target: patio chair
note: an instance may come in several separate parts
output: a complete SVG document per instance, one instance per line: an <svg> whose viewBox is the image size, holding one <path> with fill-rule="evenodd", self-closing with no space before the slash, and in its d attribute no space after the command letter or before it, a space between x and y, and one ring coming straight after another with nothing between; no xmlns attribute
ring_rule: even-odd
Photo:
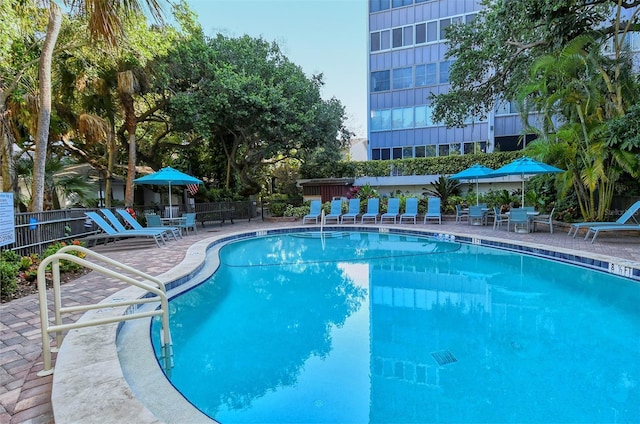
<svg viewBox="0 0 640 424"><path fill-rule="evenodd" d="M318 217L319 219L321 215L322 204L320 200L312 200L310 204L310 213L304 216L302 222L304 225L307 220L313 220L317 225L318 221Z"/></svg>
<svg viewBox="0 0 640 424"><path fill-rule="evenodd" d="M109 209L104 208L99 210L115 230L119 232L127 231L131 231L130 229L126 228L114 213ZM139 229L133 229L133 231L146 232L152 234L158 233L158 230L154 228L145 228L143 227ZM166 242L168 233L166 230L162 235Z"/></svg>
<svg viewBox="0 0 640 424"><path fill-rule="evenodd" d="M349 200L348 212L342 215L341 218L341 223L344 223L345 218L349 219L353 219L353 222L355 225L357 217L360 213L360 199L356 198L354 198Z"/></svg>
<svg viewBox="0 0 640 424"><path fill-rule="evenodd" d="M533 229L534 233L536 230L537 224L545 224L549 226L549 230L552 235L553 231L553 216L555 209L554 207L549 214L541 214L536 216L532 219Z"/></svg>
<svg viewBox="0 0 640 424"><path fill-rule="evenodd" d="M587 222L573 223L569 229L568 235L572 235L572 231L574 239L579 229L583 228L587 228L587 229L601 225L605 225L609 226L614 225L619 225L626 224L631 218L636 224L640 224L634 215L640 208L640 201L637 201L629 207L625 213L619 217L616 221L610 222Z"/></svg>
<svg viewBox="0 0 640 424"><path fill-rule="evenodd" d="M365 219L374 219L374 224L377 223L377 220L379 212L379 198L369 198L367 204L367 211L362 215L361 220L363 224Z"/></svg>
<svg viewBox="0 0 640 424"><path fill-rule="evenodd" d="M463 218L467 218L468 220L468 210L463 210L462 206L458 204L455 205L456 212L455 221L457 222L461 222Z"/></svg>
<svg viewBox="0 0 640 424"><path fill-rule="evenodd" d="M530 232L530 220L526 209L522 208L516 208L510 210L509 215L507 226L508 226L507 230L509 231L512 224L513 224L514 232L517 232L519 227L521 228L525 228L527 233Z"/></svg>
<svg viewBox="0 0 640 424"><path fill-rule="evenodd" d="M186 236L190 228L194 234L197 234L196 213L186 213L182 215L181 220L178 225L178 228L185 231Z"/></svg>
<svg viewBox="0 0 640 424"><path fill-rule="evenodd" d="M640 231L640 224L615 224L613 225L599 225L589 228L585 236L585 241L593 232L593 236L591 240L591 244L595 241L597 237L600 232L619 231Z"/></svg>
<svg viewBox="0 0 640 424"><path fill-rule="evenodd" d="M152 228L154 226L144 227L125 210L123 209L117 209L116 211L133 229L138 230L142 230L146 228ZM176 239L182 236L180 229L176 227L158 225L158 227L166 228L167 232L172 235Z"/></svg>
<svg viewBox="0 0 640 424"><path fill-rule="evenodd" d="M401 214L399 222L401 225L403 218L409 219L413 219L413 223L416 224L416 221L418 213L418 198L413 197L411 198L406 198L405 213Z"/></svg>
<svg viewBox="0 0 640 424"><path fill-rule="evenodd" d="M500 211L500 207L496 206L495 205L494 210L493 219L494 217L493 228L494 230L501 226L503 222L508 222L508 215L505 214Z"/></svg>
<svg viewBox="0 0 640 424"><path fill-rule="evenodd" d="M385 219L393 219L393 222L395 225L400 215L399 211L400 205L400 198L389 198L387 206L387 212L381 215L380 220L381 225Z"/></svg>
<svg viewBox="0 0 640 424"><path fill-rule="evenodd" d="M119 232L128 231L128 230L111 210L103 207L100 211L108 221L112 225L115 230ZM148 228L142 227L138 222L137 227L139 228L134 228L133 224L131 229L142 232L144 231L152 233L152 234L157 232L157 229ZM169 230L165 230L164 236L170 235L176 239L177 239L176 235ZM128 212L125 211L130 218L137 223L131 216ZM129 223L129 221L125 221L125 222Z"/></svg>
<svg viewBox="0 0 640 424"><path fill-rule="evenodd" d="M164 246L165 242L165 238L164 235L165 231L160 229L154 232L148 231L150 229L145 229L144 231L138 230L133 230L117 231L105 221L105 219L96 212L85 212L85 215L93 221L104 233L91 237L94 238L101 237L105 239L105 243L108 239L113 238L114 240L122 238L129 238L140 237L153 238L157 246L160 247L160 241Z"/></svg>
<svg viewBox="0 0 640 424"><path fill-rule="evenodd" d="M332 200L331 203L331 208L329 214L325 215L325 224L330 220L335 220L336 224L338 224L340 220L340 218L342 214L342 200L338 199L336 200Z"/></svg>
<svg viewBox="0 0 640 424"><path fill-rule="evenodd" d="M425 214L423 224L426 224L428 220L437 219L439 224L441 224L441 199L438 197L428 197L427 207L427 211Z"/></svg>
<svg viewBox="0 0 640 424"><path fill-rule="evenodd" d="M486 225L485 213L482 206L478 205L476 206L470 206L468 214L468 224L473 225Z"/></svg>

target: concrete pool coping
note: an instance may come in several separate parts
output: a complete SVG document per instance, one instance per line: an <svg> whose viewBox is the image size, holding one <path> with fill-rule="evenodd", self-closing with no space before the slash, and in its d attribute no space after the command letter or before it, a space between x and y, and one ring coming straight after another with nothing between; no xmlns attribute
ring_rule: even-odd
<svg viewBox="0 0 640 424"><path fill-rule="evenodd" d="M149 335L149 319L128 322L121 331L119 323L69 331L57 357L51 398L56 422L62 423L95 421L112 422L133 421L137 423L184 422L216 422L201 413L177 392L166 379L160 370L152 350ZM411 234L424 235L451 234L466 243L483 245L509 250L513 250L544 257L547 251L555 254L549 258L571 263L573 258L586 259L577 264L585 267L605 271L610 263L631 268L634 281L640 281L640 263L631 260L613 259L609 256L523 241L509 241L502 237L494 237L444 230L434 232L432 227L416 229L405 227L355 225L351 226L328 226L327 230L353 231L361 230L403 235ZM182 262L170 270L157 277L165 283L184 282L195 276L194 281L188 287L184 285L170 290L171 296L196 284L217 268L217 263L208 264L207 269L201 269L207 254L212 250L222 246L221 240L230 241L243 238L298 231L318 231L318 227L286 226L254 231L245 230L216 236L201 240L189 247ZM127 308L110 308L108 304L117 300L140 298L145 293L141 289L127 288L116 293L103 301L105 308L87 313L81 319L89 319L96 314L100 316L124 314ZM118 350L118 345L123 343L133 348L125 354Z"/></svg>

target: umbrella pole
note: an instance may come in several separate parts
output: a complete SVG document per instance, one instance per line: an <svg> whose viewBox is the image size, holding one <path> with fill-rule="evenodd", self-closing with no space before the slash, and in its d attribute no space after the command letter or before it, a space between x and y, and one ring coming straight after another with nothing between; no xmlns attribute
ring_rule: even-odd
<svg viewBox="0 0 640 424"><path fill-rule="evenodd" d="M478 183L478 178L476 178L476 206L480 205L479 204L479 200Z"/></svg>
<svg viewBox="0 0 640 424"><path fill-rule="evenodd" d="M525 184L524 175L522 175L522 205L521 207L525 208L525 196L524 192L525 188Z"/></svg>
<svg viewBox="0 0 640 424"><path fill-rule="evenodd" d="M171 183L169 183L169 218L172 219L172 207L171 190Z"/></svg>

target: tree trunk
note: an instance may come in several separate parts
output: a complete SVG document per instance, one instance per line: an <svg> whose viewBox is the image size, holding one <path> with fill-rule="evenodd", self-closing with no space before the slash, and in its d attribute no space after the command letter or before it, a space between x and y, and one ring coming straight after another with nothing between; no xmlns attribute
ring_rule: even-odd
<svg viewBox="0 0 640 424"><path fill-rule="evenodd" d="M105 184L105 194L104 192L105 206L109 209L112 205L112 181L113 171L115 160L115 153L116 147L115 136L116 138L115 128L112 128L107 141L108 160Z"/></svg>
<svg viewBox="0 0 640 424"><path fill-rule="evenodd" d="M128 162L126 183L125 192L125 207L133 207L134 203L134 184L136 164L136 133L137 121L134 106L134 100L131 94L127 92L120 92L120 97L125 113L125 126L128 137Z"/></svg>
<svg viewBox="0 0 640 424"><path fill-rule="evenodd" d="M14 177L10 165L13 158L13 150L14 138L9 126L8 117L8 112L5 108L6 95L4 91L0 88L0 177L2 180L2 187L0 187L0 191L5 192L12 192Z"/></svg>
<svg viewBox="0 0 640 424"><path fill-rule="evenodd" d="M40 98L39 105L38 124L35 148L34 166L31 204L29 210L33 212L43 212L45 173L45 167L47 152L51 114L51 72L53 52L61 26L62 16L61 10L54 1L50 1L49 10L49 18L46 36L40 58L39 71L39 94Z"/></svg>

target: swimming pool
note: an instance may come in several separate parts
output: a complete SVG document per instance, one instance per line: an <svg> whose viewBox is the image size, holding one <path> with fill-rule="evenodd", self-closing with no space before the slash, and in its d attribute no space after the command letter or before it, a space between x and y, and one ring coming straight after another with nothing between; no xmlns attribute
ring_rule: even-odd
<svg viewBox="0 0 640 424"><path fill-rule="evenodd" d="M221 266L210 280L171 301L175 365L170 376L171 383L201 410L222 422L559 422L632 421L640 416L639 367L640 340L640 286L632 281L568 265L478 246L396 234L345 232L322 238L310 234L286 234L245 240L224 246L220 251Z"/></svg>

